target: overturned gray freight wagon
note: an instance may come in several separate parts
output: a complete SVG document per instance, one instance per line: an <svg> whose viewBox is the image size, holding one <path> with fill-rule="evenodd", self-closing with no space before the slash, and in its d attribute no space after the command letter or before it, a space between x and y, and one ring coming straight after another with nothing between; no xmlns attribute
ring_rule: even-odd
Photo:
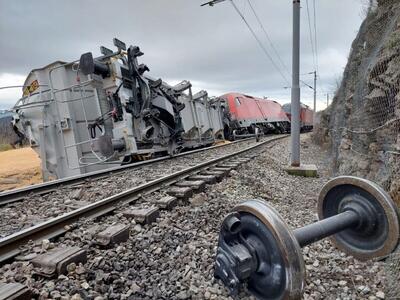
<svg viewBox="0 0 400 300"><path fill-rule="evenodd" d="M44 180L67 177L107 168L112 164L122 164L166 154L173 155L183 150L212 144L218 139L223 139L222 109L220 101L210 99L205 90L193 95L191 82L185 81L173 86L144 74L149 69L146 65L138 63L138 57L144 55L138 47L132 46L127 49L124 43L114 38L114 45L119 49L115 52L101 46L102 57L93 58L92 53L84 53L78 61L66 63L58 61L39 69L32 70L26 79L23 89L23 96L14 106L14 130L21 136L25 137L41 157Z"/></svg>

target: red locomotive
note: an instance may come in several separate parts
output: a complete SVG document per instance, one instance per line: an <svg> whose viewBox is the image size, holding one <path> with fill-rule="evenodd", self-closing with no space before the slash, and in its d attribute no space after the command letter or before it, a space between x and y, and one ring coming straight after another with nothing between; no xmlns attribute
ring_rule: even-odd
<svg viewBox="0 0 400 300"><path fill-rule="evenodd" d="M229 93L219 97L223 100L223 107L225 108L224 119L224 130L225 138L232 138L233 135L240 135L255 134L257 130L266 133L283 133L288 131L290 127L290 121L279 103L275 101L266 99L262 99L251 96L238 93Z"/></svg>
<svg viewBox="0 0 400 300"><path fill-rule="evenodd" d="M312 109L308 106L302 103L301 102L300 111L300 128L302 132L305 132L312 131L313 127L313 121L314 113ZM291 120L291 104L289 103L282 106L288 118Z"/></svg>

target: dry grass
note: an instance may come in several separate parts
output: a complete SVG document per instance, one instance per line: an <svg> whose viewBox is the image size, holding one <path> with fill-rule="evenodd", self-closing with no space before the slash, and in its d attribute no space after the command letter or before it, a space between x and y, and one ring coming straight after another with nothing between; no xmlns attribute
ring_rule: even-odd
<svg viewBox="0 0 400 300"><path fill-rule="evenodd" d="M17 188L42 182L42 175L40 166L41 162L37 154L30 148L23 148L1 152L0 153L0 191L8 190Z"/></svg>
<svg viewBox="0 0 400 300"><path fill-rule="evenodd" d="M0 144L0 152L7 151L13 149L11 145L9 144Z"/></svg>

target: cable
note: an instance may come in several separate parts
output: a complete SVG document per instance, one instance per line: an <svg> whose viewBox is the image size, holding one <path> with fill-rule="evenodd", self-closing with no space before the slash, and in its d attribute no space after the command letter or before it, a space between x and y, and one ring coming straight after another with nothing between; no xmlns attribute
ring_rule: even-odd
<svg viewBox="0 0 400 300"><path fill-rule="evenodd" d="M290 85L290 83L286 77L282 72L271 56L266 49L263 44L257 36L256 34L241 12L236 5L233 0L230 0L231 4L242 19L256 40L266 56L267 56L273 65L277 70L288 85Z"/></svg>
<svg viewBox="0 0 400 300"><path fill-rule="evenodd" d="M316 64L316 68L318 75L319 73L319 67L318 52L318 48L317 31L317 27L316 10L316 2L317 1L313 0L314 18L314 38L315 46Z"/></svg>
<svg viewBox="0 0 400 300"><path fill-rule="evenodd" d="M291 76L291 73L286 65L283 61L272 41L268 33L260 19L257 14L253 6L250 1L251 0L247 0L248 3L254 15L258 22L268 41L275 54L283 67L287 73ZM310 29L311 31L311 28Z"/></svg>
<svg viewBox="0 0 400 300"><path fill-rule="evenodd" d="M273 50L275 54L287 73L288 73L291 78L292 75L285 63L283 61L271 39L268 33L263 25L254 8L250 1L251 0L247 0L248 3L261 28L263 31ZM302 80L299 81L309 88L314 89L311 86ZM311 24L309 19L310 39L311 37ZM315 60L313 44L312 45L313 55L314 59L314 63L315 65Z"/></svg>
<svg viewBox="0 0 400 300"><path fill-rule="evenodd" d="M309 35L311 46L313 57L314 70L316 70L316 57L315 50L314 46L313 37L311 26L311 20L309 6L309 2L310 1L306 0L307 11L307 15L309 31Z"/></svg>

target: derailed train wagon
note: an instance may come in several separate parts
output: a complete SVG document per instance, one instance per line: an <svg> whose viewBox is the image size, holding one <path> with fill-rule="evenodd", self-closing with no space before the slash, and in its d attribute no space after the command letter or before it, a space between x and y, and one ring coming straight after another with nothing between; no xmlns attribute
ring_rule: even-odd
<svg viewBox="0 0 400 300"><path fill-rule="evenodd" d="M300 128L302 132L305 132L312 131L314 122L313 119L314 117L314 113L312 109L308 106L302 103L301 102L300 109ZM288 103L283 105L283 109L288 117L291 121L291 105L292 104Z"/></svg>
<svg viewBox="0 0 400 300"><path fill-rule="evenodd" d="M137 61L143 54L138 47L132 46L126 50L125 44L114 38L114 45L119 49L115 52L101 46L102 57L93 58L92 53L83 54L79 61L69 62L58 61L42 68L31 71L24 84L23 96L14 107L14 129L25 136L29 143L38 153L42 161L43 179L67 177L101 169L109 168L111 164L121 164L165 154L173 155L185 149L211 145L219 138L223 138L223 129L220 103L209 99L207 93L203 91L193 96L191 82L185 81L173 87L160 80L143 74L150 69Z"/></svg>
<svg viewBox="0 0 400 300"><path fill-rule="evenodd" d="M290 126L290 122L280 104L275 101L267 99L262 99L251 96L238 93L229 93L219 97L222 99L222 105L225 109L224 128L224 133L227 138L233 135L240 135L255 134L256 129L258 129L264 133L283 133L288 131Z"/></svg>

